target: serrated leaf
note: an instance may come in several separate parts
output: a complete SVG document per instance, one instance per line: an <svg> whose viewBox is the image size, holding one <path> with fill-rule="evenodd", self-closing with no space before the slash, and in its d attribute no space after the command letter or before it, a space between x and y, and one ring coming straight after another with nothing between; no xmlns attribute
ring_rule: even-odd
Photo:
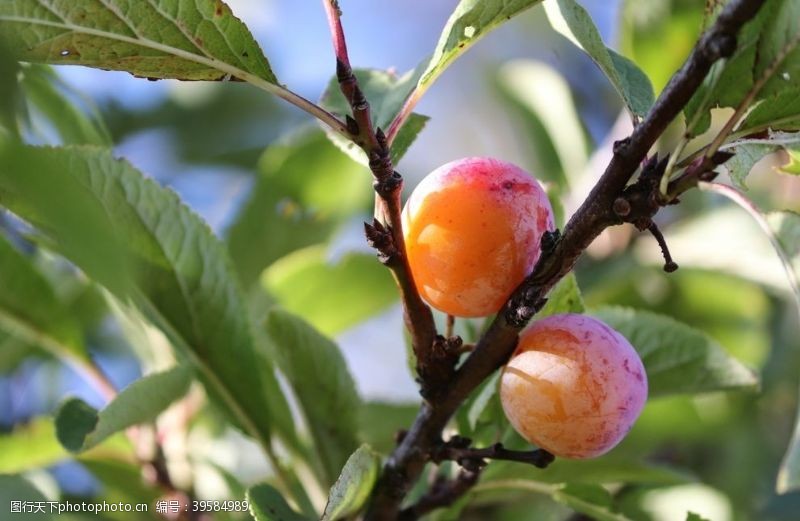
<svg viewBox="0 0 800 521"><path fill-rule="evenodd" d="M102 411L97 411L79 398L70 398L61 404L56 414L56 433L59 440L66 449L74 453L82 452L95 446L113 434L135 425L152 421L172 403L187 393L192 377L192 372L187 366L178 366L167 371L150 374L135 381L123 390Z"/></svg>
<svg viewBox="0 0 800 521"><path fill-rule="evenodd" d="M268 484L259 484L247 490L246 497L252 517L257 521L311 521L307 518L295 512L277 490Z"/></svg>
<svg viewBox="0 0 800 521"><path fill-rule="evenodd" d="M726 162L725 166L733 183L742 190L748 190L745 181L755 164L769 154L775 151L778 147L772 145L759 143L737 145L729 150L735 155Z"/></svg>
<svg viewBox="0 0 800 521"><path fill-rule="evenodd" d="M501 66L497 76L497 85L503 100L509 104L509 113L518 117L530 136L527 143L533 150L532 157L536 162L536 178L554 183L561 189L566 189L584 168L588 159L588 146L585 135L568 83L556 69L546 63L530 60L516 60Z"/></svg>
<svg viewBox="0 0 800 521"><path fill-rule="evenodd" d="M128 163L113 158L109 152L91 147L40 148L11 144L0 147L0 198L2 204L43 232L53 246L121 300L135 304L167 335L181 357L187 359L198 368L198 375L212 398L240 428L264 444L275 428L293 447L297 445L292 418L269 361L256 349L244 300L224 248L202 220L181 203L176 195L144 177Z"/></svg>
<svg viewBox="0 0 800 521"><path fill-rule="evenodd" d="M20 97L18 77L19 65L13 58L10 52L0 40L0 139L7 135L19 140L19 127L17 121L17 103Z"/></svg>
<svg viewBox="0 0 800 521"><path fill-rule="evenodd" d="M442 32L434 52L422 71L416 86L417 95L421 95L442 73L448 66L485 35L517 15L541 2L543 0L461 0L449 18Z"/></svg>
<svg viewBox="0 0 800 521"><path fill-rule="evenodd" d="M392 121L398 114L415 85L420 73L419 67L399 77L394 73L373 69L353 69L361 89L369 102L373 127L387 131ZM412 113L393 142L391 148L391 157L393 164L397 164L423 128L429 118L420 114ZM337 78L335 76L330 80L319 104L329 111L338 115L343 119L352 113L349 104L341 92ZM354 143L337 132L327 129L328 136L333 143L359 164L368 165L368 161L363 151Z"/></svg>
<svg viewBox="0 0 800 521"><path fill-rule="evenodd" d="M720 149L736 154L725 163L725 167L728 171L731 179L737 187L743 190L747 190L745 180L755 164L767 155L782 149L793 149L800 150L800 133L792 133L776 132L770 134L768 139L746 139L735 141L725 145Z"/></svg>
<svg viewBox="0 0 800 521"><path fill-rule="evenodd" d="M466 414L467 424L470 433L474 431L480 418L492 400L497 394L497 387L500 374L501 373L497 372L486 380L478 392L467 404Z"/></svg>
<svg viewBox="0 0 800 521"><path fill-rule="evenodd" d="M367 402L361 405L359 416L359 439L380 451L386 453L390 452L395 446L395 436L399 430L408 428L413 422L419 410L419 404L413 404L382 402Z"/></svg>
<svg viewBox="0 0 800 521"><path fill-rule="evenodd" d="M272 145L266 150L259 161L256 183L249 198L227 232L227 243L238 272L245 286L250 286L267 266L294 250L325 241L343 220L366 208L372 200L371 179L366 169L354 163L331 144L322 131L316 130L293 137L285 142Z"/></svg>
<svg viewBox="0 0 800 521"><path fill-rule="evenodd" d="M573 483L569 483L559 487L554 491L553 496L555 500L564 504L576 511L585 514L598 521L631 521L625 516L613 511L612 506L612 498L610 494L606 489L599 485Z"/></svg>
<svg viewBox="0 0 800 521"><path fill-rule="evenodd" d="M112 70L127 71L137 76L152 78L170 78L186 80L220 80L230 76L245 80L256 78L272 83L277 82L268 62L247 28L222 0L181 0L130 2L125 0L52 2L37 0L8 0L0 4L0 34L7 45L19 53L20 59L33 62L80 65Z"/></svg>
<svg viewBox="0 0 800 521"><path fill-rule="evenodd" d="M309 426L321 464L323 481L328 484L333 483L350 455L357 448L358 416L361 403L345 361L336 345L300 318L280 309L272 309L265 318L265 330L272 343L279 367L292 387Z"/></svg>
<svg viewBox="0 0 800 521"><path fill-rule="evenodd" d="M59 299L50 283L34 265L31 259L25 256L11 245L4 236L0 234L0 313L0 329L28 346L37 346L69 362L86 363L88 359L80 324L70 312L66 305Z"/></svg>
<svg viewBox="0 0 800 521"><path fill-rule="evenodd" d="M640 118L647 114L655 99L652 85L646 74L631 61L606 47L588 12L574 0L550 0L544 3L546 12L554 29L562 34L586 52L604 73L621 97L631 113Z"/></svg>
<svg viewBox="0 0 800 521"><path fill-rule="evenodd" d="M70 89L56 74L50 67L39 65L28 65L22 69L20 85L21 90L29 104L55 128L63 144L90 144L104 146L112 146L112 140L110 134L97 110L86 100L80 100L96 110L87 114L76 105L71 98L75 98L79 95Z"/></svg>
<svg viewBox="0 0 800 521"><path fill-rule="evenodd" d="M602 308L590 313L626 337L641 356L647 374L650 397L681 393L699 393L718 390L737 389L752 389L758 386L758 380L754 372L726 353L724 349L702 333L669 317L645 311L622 308Z"/></svg>
<svg viewBox="0 0 800 521"><path fill-rule="evenodd" d="M366 502L377 480L380 470L380 457L368 445L361 445L348 459L339 477L331 489L325 509L320 521L333 521L356 514Z"/></svg>
<svg viewBox="0 0 800 521"><path fill-rule="evenodd" d="M767 128L778 129L795 129L800 121L800 105L796 102L800 89L800 4L793 0L768 0L760 9L755 18L742 27L737 39L738 46L734 55L723 63L716 65L685 109L689 135L699 135L706 131L710 124L709 110L716 107L737 107L744 102L757 106L739 126L738 132L746 133Z"/></svg>
<svg viewBox="0 0 800 521"><path fill-rule="evenodd" d="M583 313L585 308L580 290L574 273L570 273L562 278L550 292L547 297L547 301L545 305L537 315L537 319L556 314L573 313Z"/></svg>
<svg viewBox="0 0 800 521"><path fill-rule="evenodd" d="M498 461L491 464L484 472L482 482L509 480L530 481L555 484L567 482L593 484L609 484L618 483L672 485L684 483L693 479L691 476L667 466L650 463L639 458L631 459L612 455L601 458L588 460L571 460L559 458L545 469L538 469L512 462Z"/></svg>
<svg viewBox="0 0 800 521"><path fill-rule="evenodd" d="M329 259L324 246L315 246L294 252L275 263L263 273L261 281L263 288L288 310L303 317L323 334L334 335L386 309L398 300L396 285L389 272L373 255L358 253L349 253L337 259Z"/></svg>

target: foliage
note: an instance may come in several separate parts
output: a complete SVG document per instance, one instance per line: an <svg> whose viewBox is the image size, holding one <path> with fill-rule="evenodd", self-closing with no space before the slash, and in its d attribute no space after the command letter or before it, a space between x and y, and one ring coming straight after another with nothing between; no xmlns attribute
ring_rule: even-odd
<svg viewBox="0 0 800 521"><path fill-rule="evenodd" d="M62 500L76 495L60 472L88 472L100 486L77 492L92 501L150 501L178 490L248 506L215 511L213 519L297 520L354 518L369 508L371 495L386 483L381 471L420 409L417 399L391 403L361 390L365 371L378 380L407 367L362 367L355 357L367 349L384 356L389 340L404 333L379 315L409 301L403 273L382 250L379 256L392 271L348 240L364 221L391 233L391 212L379 206L374 223L368 166L376 176L383 161L412 171L422 163L412 145L443 124L455 136L465 136L447 117L416 114L417 103L445 73L476 86L485 74L496 106L462 108L470 119L503 112L482 122L482 141L509 117L518 125L503 145L525 151L564 222L598 180L623 134L595 144L588 130L622 106L624 118L644 126L667 82L727 3L674 0L623 3L620 33L610 39L586 2L571 0L460 0L424 60L408 72L358 67L352 72L372 111L357 129L358 106L342 86L342 47L335 47L340 64L314 104L279 81L254 32L221 0L167 0L158 2L6 0L0 7L0 386L13 391L11 401L22 400L17 383L35 370L45 405L19 414L0 402L0 500L49 500L53 490L42 486L42 472L56 476ZM509 461L490 461L476 482L429 514L431 519L567 519L573 511L600 520L655 520L651 498L678 485L699 481L723 493L735 519L793 519L800 482L800 422L794 419L800 358L797 339L800 265L800 208L796 199L800 151L800 2L770 0L742 27L730 56L714 64L655 147L665 160L658 197L668 200L683 182L730 197L755 217L753 226L706 194L684 193L665 219L666 237L681 270L669 276L653 268L662 263L655 243L613 227L576 264L561 272L536 318L561 313L592 313L626 336L642 357L650 384L650 402L626 440L609 455L590 461L557 460L546 469ZM189 80L155 108L116 105L89 99L50 65L81 65L155 79ZM498 398L496 370L459 405L445 432L470 438L474 446L532 450L509 426ZM539 52L482 69L452 66L485 36L508 23L510 27L540 24L557 60L545 64ZM212 230L196 210L191 191L171 189L202 184L195 166L232 169L225 186L238 179L248 188L229 220ZM111 148L155 129L167 134L166 144L180 160L173 179L152 179ZM422 474L403 506L422 505L473 470L464 460L420 464ZM466 343L458 363L492 331L491 320L456 320L454 333ZM265 90L320 120L324 131L262 99ZM89 385L67 399L59 395L64 364ZM335 29L340 9L353 31L360 14L343 1L324 1ZM108 378L104 373L109 359L138 366L137 378ZM349 333L371 331L364 350L346 346ZM588 93L579 75L600 78L601 92ZM688 520L706 517L694 503L679 507ZM181 464L194 470L189 481L169 476ZM364 141L367 122L375 131L376 144ZM571 60L598 68L570 71ZM388 157L376 156L385 133ZM424 405L418 423L433 414ZM711 184L711 169L724 177ZM264 46L275 59L279 47Z"/></svg>

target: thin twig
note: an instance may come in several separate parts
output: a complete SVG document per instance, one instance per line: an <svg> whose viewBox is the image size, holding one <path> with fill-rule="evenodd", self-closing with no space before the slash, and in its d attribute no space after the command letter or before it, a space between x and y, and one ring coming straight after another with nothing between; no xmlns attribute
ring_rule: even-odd
<svg viewBox="0 0 800 521"><path fill-rule="evenodd" d="M402 441L389 458L374 491L365 519L369 521L396 520L399 506L422 471L432 449L440 439L441 433L459 406L475 388L506 361L516 345L518 332L538 309L550 288L573 268L579 256L606 227L623 222L613 210L613 206L657 139L680 112L699 87L713 64L720 58L730 56L736 48L736 36L742 26L756 14L765 0L731 0L720 14L712 27L703 35L682 67L672 78L642 123L636 127L630 137L615 146L614 155L597 184L564 229L563 235L543 252L532 273L516 290L448 384L432 401L423 404L415 421Z"/></svg>
<svg viewBox="0 0 800 521"><path fill-rule="evenodd" d="M540 449L528 451L519 451L506 449L500 442L489 447L483 448L473 448L469 446L472 442L468 439L459 436L455 436L434 449L431 454L431 461L438 463L447 460L455 461L463 467L470 469L482 467L486 464L485 459L512 461L529 464L539 468L545 468L555 460L554 456L546 450Z"/></svg>
<svg viewBox="0 0 800 521"><path fill-rule="evenodd" d="M352 140L365 151L375 181L373 185L376 193L376 215L382 215L384 222L379 219L365 225L367 238L371 245L377 249L379 258L392 272L400 291L406 326L410 332L412 347L417 358L418 370L423 382L423 391L436 386L430 383L450 378L455 359L450 353L433 349L437 335L432 313L418 292L408 263L402 228L401 209L402 177L394 170L390 156L389 144L382 130L373 128L369 105L351 68L338 3L334 0L323 0L331 32L336 60L336 69L341 91L350 104L352 115L347 117L347 126Z"/></svg>

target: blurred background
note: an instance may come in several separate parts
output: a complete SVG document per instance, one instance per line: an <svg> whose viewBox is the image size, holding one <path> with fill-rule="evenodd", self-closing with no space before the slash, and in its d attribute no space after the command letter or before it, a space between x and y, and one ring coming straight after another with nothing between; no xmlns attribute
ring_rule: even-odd
<svg viewBox="0 0 800 521"><path fill-rule="evenodd" d="M369 173L330 145L307 115L245 84L147 81L126 74L74 67L55 69L55 77L30 75L28 108L34 143L68 143L95 132L97 139L111 139L116 153L179 194L228 243L245 287L263 306L274 300L299 313L339 342L363 399L374 403L376 412L387 402L411 415L420 397L407 363L401 313L387 274L375 272L362 236L362 222L371 216ZM634 487L621 493L632 519L675 520L691 510L713 520L796 520L800 514L800 494L774 495L776 473L794 425L800 370L800 327L783 270L767 239L743 211L710 194L689 193L681 205L658 214L680 271L666 276L656 242L626 226L599 237L575 272L588 306L627 305L663 313L702 330L762 377L761 391L652 399L630 436L617 451L651 457L680 469L688 479L670 487ZM420 178L444 162L470 155L495 156L519 164L547 183L564 219L579 204L610 158L610 143L631 131L617 94L591 61L548 25L543 9L538 6L492 33L449 68L416 109L432 119L397 167L406 179L406 196ZM702 28L704 2L691 0L612 1L584 0L607 44L636 61L650 77L657 93L686 56ZM319 2L229 0L232 9L253 31L281 82L309 99L318 100L333 74L333 57L324 13ZM341 0L352 65L406 72L430 54L456 2ZM0 338L0 430L6 431L53 410L66 394L77 394L98 407L103 401L74 373L56 361L17 346L10 336ZM120 387L140 376L143 369L102 300L93 290L77 284L61 288L84 318L93 356ZM236 434L199 430L184 451L205 454L213 465L195 466L199 495L224 496L225 485L214 468L224 468L248 483L268 472L266 462L245 456L249 442ZM800 182L774 170L786 158L770 157L758 164L749 181L750 194L762 208L800 210ZM37 473L43 488L78 497L96 494L106 486L96 470L75 462L60 462ZM320 279L339 273L345 282L356 266L359 276L376 278L372 296L347 295L352 300L365 297L363 308L331 318L324 309L350 300L326 299L325 292L341 291L342 286L318 287ZM476 519L565 519L566 508L530 493L477 515ZM45 83L81 108L85 126L58 127L49 116L62 108L35 102ZM44 255L40 262L47 273L59 273L64 263ZM668 151L680 135L679 121L658 147Z"/></svg>

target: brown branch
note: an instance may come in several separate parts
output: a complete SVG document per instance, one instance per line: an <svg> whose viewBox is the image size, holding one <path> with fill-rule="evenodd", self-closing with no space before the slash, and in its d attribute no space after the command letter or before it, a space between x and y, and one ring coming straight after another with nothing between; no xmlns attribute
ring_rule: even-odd
<svg viewBox="0 0 800 521"><path fill-rule="evenodd" d="M518 451L506 449L500 442L489 447L483 448L471 448L471 439L460 436L453 436L449 441L443 442L431 451L430 460L435 463L449 460L454 461L466 469L473 470L484 467L487 459L512 461L529 464L539 468L545 468L554 461L554 456L546 450L540 449L528 451Z"/></svg>
<svg viewBox="0 0 800 521"><path fill-rule="evenodd" d="M473 487L478 482L482 468L474 470L462 469L456 478L451 480L447 480L443 478L438 479L427 493L419 499L417 503L400 511L398 515L398 520L403 521L414 521L428 513L436 509L449 506L453 504Z"/></svg>
<svg viewBox="0 0 800 521"><path fill-rule="evenodd" d="M369 166L374 178L374 187L376 194L376 215L382 215L384 222L378 219L366 226L367 239L378 251L379 258L391 271L398 285L404 310L404 317L418 365L418 370L423 386L423 396L431 396L440 382L448 380L452 375L456 358L442 349L436 349L437 334L431 310L423 301L418 292L408 263L401 221L401 196L403 181L401 175L394 170L386 137L380 128L374 130L369 105L351 68L340 17L341 13L335 0L323 0L329 20L336 56L337 76L341 90L351 107L352 116L348 116L347 121L351 139L363 149L369 160Z"/></svg>
<svg viewBox="0 0 800 521"><path fill-rule="evenodd" d="M583 204L571 218L560 238L544 250L531 275L517 288L447 387L431 401L423 404L413 425L387 461L375 490L365 520L396 520L400 503L422 471L443 430L458 407L481 382L506 362L516 345L518 332L538 309L552 286L571 270L586 247L607 227L624 222L614 210L615 201L624 195L624 190L657 139L680 112L701 84L713 63L732 54L736 47L736 36L742 26L756 14L765 0L732 0L722 11L714 24L701 38L682 67L672 78L642 123L636 127L629 138L616 144L613 156L605 171Z"/></svg>

